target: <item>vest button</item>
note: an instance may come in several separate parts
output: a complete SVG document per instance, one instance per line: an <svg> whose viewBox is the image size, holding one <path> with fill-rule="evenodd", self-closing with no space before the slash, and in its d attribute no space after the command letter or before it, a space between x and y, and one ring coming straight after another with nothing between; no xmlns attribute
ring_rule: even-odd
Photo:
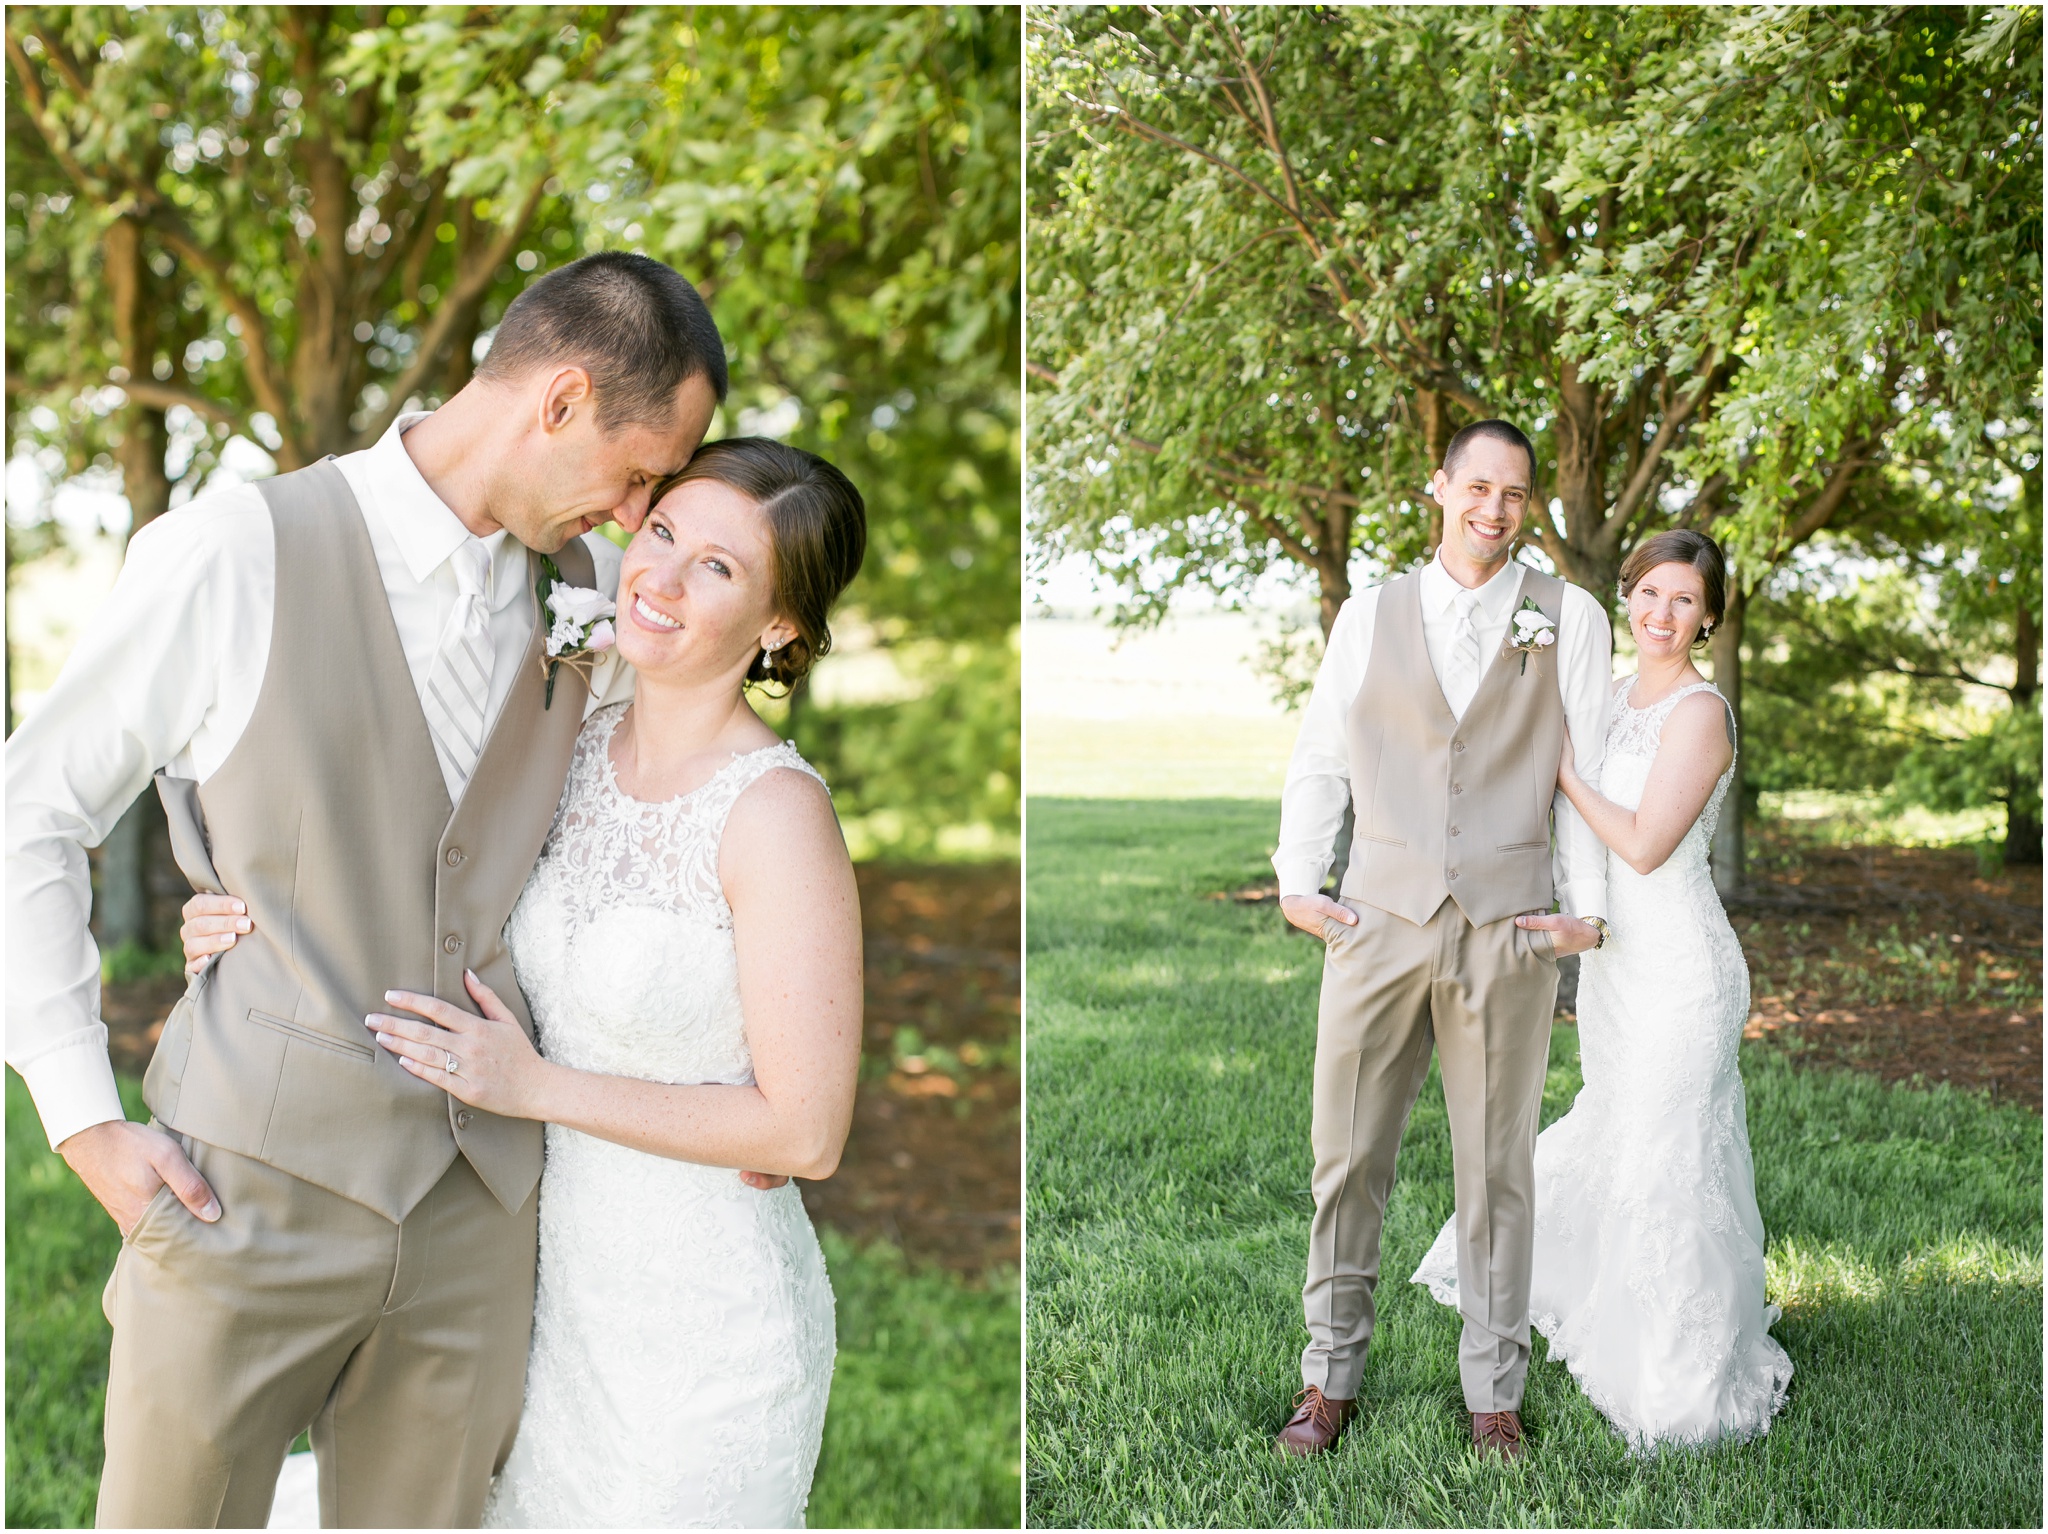
<svg viewBox="0 0 2048 1534"><path fill-rule="evenodd" d="M1447 878L1454 880L1459 877L1459 870L1453 868L1448 871Z"/></svg>
<svg viewBox="0 0 2048 1534"><path fill-rule="evenodd" d="M455 1118L455 1124L458 1130L466 1130L472 1122L472 1114L467 1109L457 1111Z"/></svg>
<svg viewBox="0 0 2048 1534"><path fill-rule="evenodd" d="M1456 753L1463 753L1466 751L1466 744L1461 741L1456 741L1453 748Z"/></svg>
<svg viewBox="0 0 2048 1534"><path fill-rule="evenodd" d="M442 946L445 952L451 955L458 953L463 947L462 939L456 935L450 934L444 938Z"/></svg>
<svg viewBox="0 0 2048 1534"><path fill-rule="evenodd" d="M1453 794L1462 794L1463 790L1461 784L1453 784L1451 790Z"/></svg>
<svg viewBox="0 0 2048 1534"><path fill-rule="evenodd" d="M1452 826L1449 833L1453 837L1458 837L1461 833L1460 827Z"/></svg>
<svg viewBox="0 0 2048 1534"><path fill-rule="evenodd" d="M466 854L459 848L452 847L447 850L444 860L449 868L459 867L466 859Z"/></svg>

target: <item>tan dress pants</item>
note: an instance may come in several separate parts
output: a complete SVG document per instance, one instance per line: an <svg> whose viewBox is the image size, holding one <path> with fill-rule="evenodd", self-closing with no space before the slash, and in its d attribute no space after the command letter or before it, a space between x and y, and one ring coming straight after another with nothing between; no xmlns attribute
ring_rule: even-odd
<svg viewBox="0 0 2048 1534"><path fill-rule="evenodd" d="M1522 930L1509 919L1475 928L1448 899L1422 927L1347 898L1358 925L1328 920L1313 1088L1314 1200L1304 1304L1310 1343L1302 1356L1303 1380L1338 1401L1356 1398L1374 1325L1382 1225L1402 1133L1427 1073L1433 1042L1439 1058L1452 1139L1463 1332L1458 1356L1466 1406L1473 1411L1519 1410L1529 1356L1528 1304L1533 1234L1533 1161L1558 975L1549 934Z"/></svg>
<svg viewBox="0 0 2048 1534"><path fill-rule="evenodd" d="M510 1453L520 1414L534 1302L537 1196L509 1215L461 1157L402 1223L252 1159L180 1137L223 1205L219 1222L202 1224L165 1190L152 1201L123 1244L103 1302L114 1336L105 1418L106 1458L96 1515L99 1527L263 1527L289 1443L308 1426L317 1459L323 1527L477 1527L491 1477Z"/></svg>

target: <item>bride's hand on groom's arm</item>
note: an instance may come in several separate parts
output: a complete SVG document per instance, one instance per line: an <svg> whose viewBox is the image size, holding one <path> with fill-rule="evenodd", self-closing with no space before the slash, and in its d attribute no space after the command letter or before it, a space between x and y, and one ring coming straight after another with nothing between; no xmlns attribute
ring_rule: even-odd
<svg viewBox="0 0 2048 1534"><path fill-rule="evenodd" d="M466 1104L505 1116L546 1119L548 1079L556 1069L539 1055L503 1001L472 973L465 972L466 988L483 1013L480 1017L425 994L396 991L386 993L387 1004L429 1020L373 1013L365 1020L380 1042L412 1074L440 1086ZM763 1191L782 1187L787 1177L742 1170L741 1181ZM456 1064L453 1074L448 1069L451 1056Z"/></svg>

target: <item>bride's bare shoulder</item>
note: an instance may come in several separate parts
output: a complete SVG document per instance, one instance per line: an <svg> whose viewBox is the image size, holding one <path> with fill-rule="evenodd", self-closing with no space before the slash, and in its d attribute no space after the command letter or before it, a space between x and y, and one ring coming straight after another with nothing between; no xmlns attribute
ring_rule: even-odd
<svg viewBox="0 0 2048 1534"><path fill-rule="evenodd" d="M1733 756L1734 740L1733 728L1726 702L1716 690L1702 689L1679 700L1663 727L1662 743L1718 760L1717 773L1725 768Z"/></svg>

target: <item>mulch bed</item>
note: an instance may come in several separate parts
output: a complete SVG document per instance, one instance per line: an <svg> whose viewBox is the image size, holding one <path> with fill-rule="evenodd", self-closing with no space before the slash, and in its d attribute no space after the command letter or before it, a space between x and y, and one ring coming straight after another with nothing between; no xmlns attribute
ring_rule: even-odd
<svg viewBox="0 0 2048 1534"><path fill-rule="evenodd" d="M1020 1078L1018 1072L1021 916L1018 871L1009 865L861 866L857 869L866 939L866 1038L853 1130L837 1174L802 1189L813 1218L859 1239L886 1237L913 1258L975 1276L1020 1259ZM101 1005L116 1069L139 1075L146 1067L167 1014L185 988L176 976L105 987Z"/></svg>
<svg viewBox="0 0 2048 1534"><path fill-rule="evenodd" d="M2041 1113L2043 1104L2042 873L2036 866L1982 873L1971 849L1821 845L1768 826L1754 845L1749 886L1725 902L1752 972L1752 1014L1744 1036L1784 1050L1800 1064L1851 1069L1918 1085L1950 1084ZM1827 983L1831 975L1858 968L1896 992L1916 989L1875 946L1895 932L1899 943L1943 948L1952 960L2015 978L2027 995L2019 1001L1943 1000L1926 992L1879 1001L1844 1001ZM1259 883L1206 896L1246 904L1278 904L1275 884ZM1571 1022L1568 994L1560 993L1560 1022Z"/></svg>
<svg viewBox="0 0 2048 1534"><path fill-rule="evenodd" d="M863 1072L851 1134L840 1170L830 1181L804 1185L805 1204L818 1221L860 1238L884 1237L915 1257L973 1275L1020 1262L1021 1077L1019 1073L1021 901L1018 870L1012 865L860 866L858 871L866 936L866 1031Z"/></svg>
<svg viewBox="0 0 2048 1534"><path fill-rule="evenodd" d="M1804 846L1766 842L1760 847L1749 888L1727 902L1752 970L1752 1016L1745 1036L1791 1051L1801 1063L1863 1070L1894 1082L1947 1083L2040 1112L2043 1104L2042 891L2039 867L1982 872L1968 849ZM1869 1002L1845 1001L1814 981L1832 965L1855 961L1880 972L1898 965L1875 952L1873 940L1894 930L1901 942L1945 951L1960 964L2018 978L2030 996L2016 1002L1915 997ZM1794 981L1795 959L1806 975Z"/></svg>

